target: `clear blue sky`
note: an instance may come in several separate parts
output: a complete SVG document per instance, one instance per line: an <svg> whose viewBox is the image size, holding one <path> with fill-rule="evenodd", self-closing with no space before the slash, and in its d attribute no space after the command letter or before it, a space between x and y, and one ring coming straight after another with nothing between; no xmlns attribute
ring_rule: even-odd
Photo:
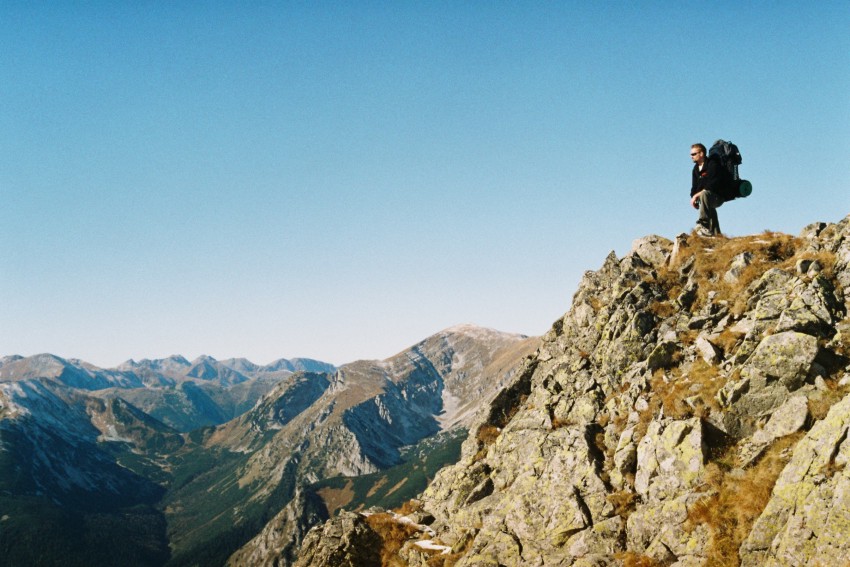
<svg viewBox="0 0 850 567"><path fill-rule="evenodd" d="M691 142L732 139L745 155L741 173L754 183L754 195L720 208L721 227L731 236L774 230L795 233L811 221L838 221L850 211L850 2L385 2L0 2L0 355L49 352L109 367L128 359L183 356L246 357L262 365L280 357L312 357L339 364L362 358L385 358L446 327L469 322L510 332L541 335L568 307L583 272L600 266L609 251L626 254L634 239L653 232L670 238L692 228L697 215L688 206Z"/></svg>

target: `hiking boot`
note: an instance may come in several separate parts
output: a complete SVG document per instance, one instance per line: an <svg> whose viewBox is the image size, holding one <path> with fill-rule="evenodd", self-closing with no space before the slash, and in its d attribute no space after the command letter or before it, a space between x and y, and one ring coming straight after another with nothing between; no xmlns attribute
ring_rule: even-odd
<svg viewBox="0 0 850 567"><path fill-rule="evenodd" d="M715 236L713 232L707 227L701 225L697 225L694 230L696 235L702 237L711 237Z"/></svg>

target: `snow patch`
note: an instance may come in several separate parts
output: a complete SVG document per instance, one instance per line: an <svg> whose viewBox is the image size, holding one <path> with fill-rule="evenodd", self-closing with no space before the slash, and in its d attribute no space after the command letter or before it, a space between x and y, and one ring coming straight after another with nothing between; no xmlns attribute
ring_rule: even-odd
<svg viewBox="0 0 850 567"><path fill-rule="evenodd" d="M423 540L421 541L414 542L414 545L424 550L436 551L440 551L440 555L446 555L451 553L452 547L435 543L433 540Z"/></svg>

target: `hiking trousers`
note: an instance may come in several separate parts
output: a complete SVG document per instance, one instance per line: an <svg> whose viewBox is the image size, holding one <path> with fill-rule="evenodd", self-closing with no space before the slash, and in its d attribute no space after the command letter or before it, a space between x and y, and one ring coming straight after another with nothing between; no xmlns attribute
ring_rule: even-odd
<svg viewBox="0 0 850 567"><path fill-rule="evenodd" d="M720 207L723 203L723 199L717 194L710 191L704 190L699 199L699 217L697 223L708 230L711 234L718 235L721 233L718 217L716 209Z"/></svg>

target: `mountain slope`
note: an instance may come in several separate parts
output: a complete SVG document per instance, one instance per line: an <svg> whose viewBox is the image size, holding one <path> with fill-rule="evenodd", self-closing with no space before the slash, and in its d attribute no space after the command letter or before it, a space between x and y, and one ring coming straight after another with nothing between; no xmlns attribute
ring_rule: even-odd
<svg viewBox="0 0 850 567"><path fill-rule="evenodd" d="M218 455L217 460L185 484L172 491L166 499L175 565L190 564L201 552L224 554L221 561L252 537L271 519L275 532L299 535L305 531L304 518L327 517L326 504L299 511L296 493L301 493L300 500L315 503L317 493L309 487L321 479L376 473L403 462L404 449L449 427L463 427L470 409L478 401L494 395L500 384L509 380L517 360L534 349L537 340L464 325L444 331L385 361L359 361L342 366L333 374L298 373L282 381L250 411L239 418L205 432L202 441L205 453ZM243 552L253 563L276 560L278 551L266 549L271 555L253 550ZM203 496L214 490L219 497L211 503ZM279 547L293 549L299 541L289 541ZM211 564L218 560L207 556Z"/></svg>
<svg viewBox="0 0 850 567"><path fill-rule="evenodd" d="M5 564L33 564L35 550L40 564L74 565L111 564L161 565L169 556L164 517L154 506L165 492L156 479L161 477L161 453L174 450L183 444L183 439L174 431L120 400L106 402L51 379L0 383L0 508L2 512L0 544Z"/></svg>
<svg viewBox="0 0 850 567"><path fill-rule="evenodd" d="M458 463L442 470L412 508L412 521L428 521L429 527L401 527L396 516L380 513L365 518L344 514L307 533L296 566L354 564L352 558L375 557L377 544L384 560L417 565L753 565L844 564L849 545L847 541L850 429L850 216L835 224L812 224L798 237L769 233L751 237L704 239L683 235L671 242L659 237L642 238L622 260L611 254L600 270L585 274L569 312L556 322L539 349L471 430Z"/></svg>

